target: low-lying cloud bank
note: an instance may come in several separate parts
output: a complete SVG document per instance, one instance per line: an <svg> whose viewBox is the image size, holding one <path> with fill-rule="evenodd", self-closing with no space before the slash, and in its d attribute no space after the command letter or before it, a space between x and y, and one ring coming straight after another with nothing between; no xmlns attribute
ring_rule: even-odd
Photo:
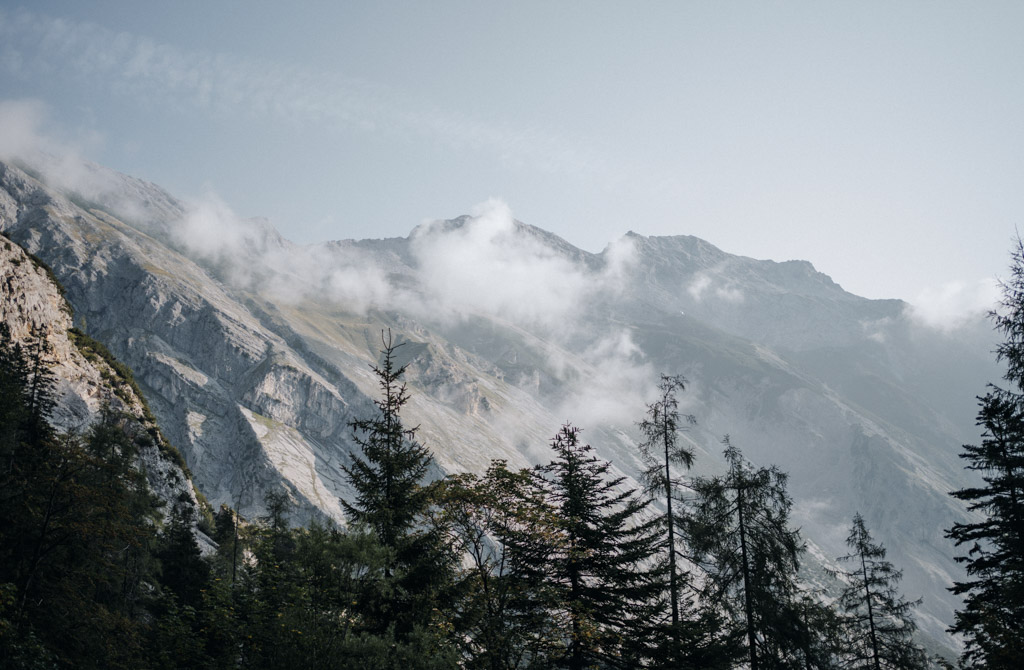
<svg viewBox="0 0 1024 670"><path fill-rule="evenodd" d="M526 331L551 345L543 353L549 369L568 383L572 391L558 403L557 413L581 422L629 423L642 414L656 384L656 374L624 329L595 332L586 312L604 298L621 291L635 260L635 248L627 237L611 245L593 267L553 246L537 231L516 222L507 204L494 199L477 206L469 218L423 224L412 233L409 245L410 266L392 267L371 251L350 243L330 243L298 247L283 239L265 221L241 219L214 195L193 203L188 214L174 227L176 242L231 284L285 301L328 300L355 314L372 309L401 311L434 326L457 328L467 318L490 318ZM393 276L405 272L411 281L395 282Z"/></svg>

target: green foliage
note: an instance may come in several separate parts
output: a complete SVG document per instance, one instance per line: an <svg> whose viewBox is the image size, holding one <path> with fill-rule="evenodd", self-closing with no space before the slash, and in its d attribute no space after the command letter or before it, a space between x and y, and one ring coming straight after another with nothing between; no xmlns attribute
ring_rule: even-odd
<svg viewBox="0 0 1024 670"><path fill-rule="evenodd" d="M563 648L556 620L550 616L547 607L551 599L549 585L531 569L532 561L561 540L555 512L547 502L534 470L509 471L505 461L493 461L483 477L467 474L448 477L441 492L442 508L460 553L469 560L460 580L461 597L455 622L456 629L463 632L459 639L465 667L484 670L510 670L527 667Z"/></svg>
<svg viewBox="0 0 1024 670"><path fill-rule="evenodd" d="M844 667L860 670L887 668L906 670L923 669L926 665L925 652L911 641L916 627L911 611L920 601L908 602L896 590L903 574L885 559L887 550L880 544L875 544L859 512L854 516L852 528L846 542L852 552L838 559L852 564L852 570L840 572L847 585L840 597L839 603L844 619L843 623L848 637Z"/></svg>
<svg viewBox="0 0 1024 670"><path fill-rule="evenodd" d="M399 413L410 398L401 379L406 367L395 365L396 348L389 334L383 335L382 364L372 368L378 379L381 396L376 402L377 416L353 422L354 439L363 451L342 468L355 494L353 502L342 502L353 522L370 530L387 553L381 586L358 603L358 609L367 622L369 632L379 635L391 630L400 642L421 626L443 626L449 610L457 558L451 550L446 529L434 522L439 518L431 514L438 486L424 482L432 460L429 450L416 440L415 429L406 429Z"/></svg>
<svg viewBox="0 0 1024 670"><path fill-rule="evenodd" d="M997 358L1005 363L1007 388L990 385L988 393L981 397L977 425L982 428L982 442L978 445L964 445L961 457L967 462L966 469L980 473L984 484L955 491L951 495L967 503L968 509L982 515L982 520L953 524L946 536L968 551L954 559L966 567L968 580L954 583L950 590L955 594L964 596L964 607L958 611L951 631L965 636L966 646L960 662L968 667L1017 668L1024 666L1024 243L1019 238L1013 254L1010 279L1002 284L1003 294L1000 310L991 314L996 328L1006 339L997 347Z"/></svg>
<svg viewBox="0 0 1024 670"><path fill-rule="evenodd" d="M184 495L162 524L137 463L138 422L109 409L85 435L59 435L44 421L54 400L43 338L24 349L3 338L0 356L0 655L7 668L352 668L522 670L556 668L727 668L739 663L744 632L754 631L760 667L833 667L835 615L799 591L794 581L800 538L787 528L789 506L784 475L774 469L755 469L731 446L725 452L731 466L728 476L694 481L698 503L681 514L679 543L709 570L700 603L688 575L669 568L676 526L650 511L649 502L627 487L568 424L552 439L553 459L545 466L515 472L498 460L482 475L460 475L428 483L431 456L399 416L409 397L389 338L376 372L381 391L374 416L351 424L362 450L344 470L356 496L346 506L353 524L343 530L327 523L293 528L291 502L284 492L267 496L267 517L248 523L225 505L214 515L202 495L198 511ZM689 465L690 455L677 444L676 380L668 377L642 428L655 491L678 500L670 465ZM91 337L71 332L82 353L105 365L112 379L137 395L131 372ZM220 546L207 557L199 550L194 518ZM145 427L160 439L155 421Z"/></svg>
<svg viewBox="0 0 1024 670"><path fill-rule="evenodd" d="M804 548L798 532L789 528L788 523L792 502L786 490L787 476L776 468L754 468L726 436L724 455L730 467L726 476L696 478L692 484L696 497L686 524L693 558L709 573L710 580L703 595L706 601L722 606L747 639L746 651L752 670L762 667L791 667L805 656L807 628L799 615L800 596L797 581L798 559Z"/></svg>
<svg viewBox="0 0 1024 670"><path fill-rule="evenodd" d="M577 670L597 664L615 667L636 667L646 650L636 643L647 638L643 630L652 617L651 600L665 588L650 568L659 545L654 521L641 519L649 503L632 490L621 487L624 478L609 476L610 464L597 458L590 446L580 442L578 428L565 424L550 443L556 458L538 469L537 483L554 515L553 533L538 547L517 546L526 577L546 585L542 597L554 624L563 630L566 648L551 650L556 666Z"/></svg>
<svg viewBox="0 0 1024 670"><path fill-rule="evenodd" d="M690 468L693 464L694 450L687 444L679 442L680 420L684 418L690 425L696 422L692 415L680 416L676 393L685 389L684 377L662 375L659 385L660 398L647 406L647 416L637 425L644 438L639 447L646 468L640 475L647 494L664 501L666 509L663 525L665 536L664 546L667 556L665 568L668 573L668 596L671 618L663 635L665 643L661 645L661 655L676 665L682 663L688 649L700 648L696 640L683 638L692 638L695 631L692 621L684 625L680 612L680 607L686 585L686 576L680 574L679 560L681 545L680 530L675 499L683 485L672 472L673 466ZM709 659L704 658L705 668Z"/></svg>
<svg viewBox="0 0 1024 670"><path fill-rule="evenodd" d="M134 448L120 417L108 411L85 436L57 435L50 429L30 428L21 432L18 441L8 445L0 489L0 582L14 589L15 602L10 617L15 632L4 643L17 648L42 645L61 666L73 661L79 667L134 667L141 650L141 625L135 614L145 595L142 585L151 575L150 553L155 529L150 515L153 505L142 476L133 466ZM52 403L48 385L41 382L35 361L21 361L22 372L6 370L3 376L26 379L29 392L2 400L22 403L26 418ZM17 357L5 355L4 360L18 365Z"/></svg>

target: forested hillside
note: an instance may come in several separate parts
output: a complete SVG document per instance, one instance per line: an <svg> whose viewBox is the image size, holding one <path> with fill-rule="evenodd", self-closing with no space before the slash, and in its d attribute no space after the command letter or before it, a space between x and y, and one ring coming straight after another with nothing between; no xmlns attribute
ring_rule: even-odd
<svg viewBox="0 0 1024 670"><path fill-rule="evenodd" d="M4 238L0 327L0 647L6 667L187 668L735 668L924 668L936 663L915 640L914 607L900 592L901 573L858 514L853 517L840 565L827 581L805 571L807 543L792 523L788 475L776 467L755 467L727 437L722 441L727 469L719 475L691 475L697 455L683 436L695 418L680 413L678 395L686 391L686 379L663 376L659 395L639 422L643 488L635 488L585 442L581 428L565 423L550 440L547 461L532 468L514 468L497 458L482 472L443 476L401 413L410 401L400 343L386 329L380 332L380 361L370 369L379 391L371 411L348 424L359 450L342 469L353 498L343 501L347 525L327 520L300 524L287 491L267 495L264 516L247 520L225 504L214 514L192 490L187 469L156 424L129 370L93 339L71 326L72 312L47 266ZM1018 397L1022 246L1015 257L1015 283L1008 284L998 326L1007 338L998 355L1009 363L1008 389L992 388L978 418L986 441L964 453L970 467L996 473L985 488L954 492L988 516L986 524L955 524L948 533L959 544L978 542L963 559L976 580L950 587L970 596L956 623L969 642L963 661L972 667L1011 668L1020 659L1019 628L1020 450Z"/></svg>
<svg viewBox="0 0 1024 670"><path fill-rule="evenodd" d="M495 458L517 469L549 462L548 441L568 420L581 427L597 455L637 488L647 467L638 448L644 437L634 426L657 396L660 373L687 378L680 408L698 419L680 439L695 454L694 475L718 476L730 467L718 444L725 433L758 466L776 465L789 474L793 521L811 544L810 563L844 554L849 522L858 511L905 572L904 587L914 598L924 597L918 612L921 630L953 647L945 632L960 601L945 588L965 575L949 553L944 527L971 518L947 492L973 485L956 456L960 446L975 439L974 396L997 375L984 325L948 333L920 324L901 300L869 300L850 294L805 261L774 262L734 256L694 237L626 235L597 255L514 219L500 207L472 216L420 225L406 238L293 245L264 220L241 220L222 207L188 206L154 185L92 165L80 167L91 178L70 189L44 164L36 171L0 162L0 229L47 263L66 288L78 330L103 343L131 369L165 435L180 449L200 487L216 507L225 503L252 520L267 514L266 494L285 489L295 502L295 521L343 521L355 491L343 470L360 451L349 424L372 415L378 385L368 366L379 362L380 330L390 328L399 344L398 364L409 365L410 400L404 412L432 453L431 475L484 472Z"/></svg>

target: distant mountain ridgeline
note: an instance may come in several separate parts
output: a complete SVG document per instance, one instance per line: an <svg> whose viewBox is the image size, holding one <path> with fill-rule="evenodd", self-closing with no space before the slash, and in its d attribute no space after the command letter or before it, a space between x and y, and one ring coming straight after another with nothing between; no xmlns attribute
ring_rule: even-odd
<svg viewBox="0 0 1024 670"><path fill-rule="evenodd" d="M852 296L806 262L777 263L733 256L693 237L652 238L630 233L599 254L586 253L549 233L515 221L501 207L416 229L408 238L292 245L264 222L241 221L218 202L186 207L157 187L93 166L92 178L76 183L77 196L8 165L0 165L0 228L47 263L65 286L78 326L126 362L170 441L181 449L199 487L216 506L225 502L252 519L267 514L266 494L284 490L294 505L292 522L345 518L344 503L357 495L343 472L360 452L349 423L372 414L379 384L369 366L378 362L380 329L394 332L412 395L404 415L433 453L436 473L484 473L497 457L514 469L548 461L550 439L568 419L585 428L586 439L626 482L636 482L643 469L635 424L655 397L659 373L682 374L690 381L679 402L698 421L684 436L695 452L697 475L721 474L727 468L718 443L726 432L755 464L775 464L790 475L794 522L826 557L843 555L850 520L857 511L905 572L905 592L925 598L917 617L923 630L941 639L958 602L945 589L959 573L942 530L966 513L947 493L969 482L956 456L962 443L975 440L974 397L996 373L980 330L950 336L915 324L900 301L875 301Z"/></svg>
<svg viewBox="0 0 1024 670"><path fill-rule="evenodd" d="M165 439L130 372L102 344L70 325L73 313L51 271L5 237L0 256L0 515L0 654L9 668L283 668L430 668L679 667L727 668L781 662L826 667L860 658L896 659L904 667L926 667L926 656L911 639L914 628L909 602L888 592L868 608L855 570L833 586L845 609L831 609L798 574L804 543L787 521L792 507L782 472L749 464L734 446L727 447L728 473L688 481L693 499L677 500L672 488L684 485L669 469L693 465L694 449L682 436L676 394L685 390L681 378L664 378L640 428L648 497L633 489L567 423L554 436L547 464L515 470L497 458L482 473L443 476L400 414L411 400L403 379L408 363L423 353L382 333L380 362L371 371L380 386L373 410L350 425L358 450L340 470L355 495L342 501L348 528L317 522L294 528L294 506L286 490L265 495L266 516L248 523L226 504L215 514L195 491L181 457ZM867 556L889 590L899 581L857 516L852 557ZM887 625L867 639L871 615ZM659 497L678 512L654 510Z"/></svg>

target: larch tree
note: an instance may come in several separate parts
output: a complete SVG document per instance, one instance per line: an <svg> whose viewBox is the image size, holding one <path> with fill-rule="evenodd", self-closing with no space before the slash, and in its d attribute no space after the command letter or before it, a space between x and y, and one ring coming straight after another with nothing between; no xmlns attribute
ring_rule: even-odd
<svg viewBox="0 0 1024 670"><path fill-rule="evenodd" d="M679 573L677 540L679 535L673 502L681 486L672 473L672 466L689 468L693 465L694 451L688 444L679 440L680 422L682 418L693 424L695 420L692 415L680 416L676 392L686 389L684 377L662 375L659 385L660 396L658 400L648 405L646 418L637 424L645 440L639 445L646 468L641 476L646 492L665 501L666 508L665 527L669 577L669 594L673 635L678 638L680 622L680 593L682 589L682 577Z"/></svg>
<svg viewBox="0 0 1024 670"><path fill-rule="evenodd" d="M730 470L724 475L696 478L692 484L695 496L686 524L690 549L694 559L709 575L704 597L726 609L746 639L746 653L751 670L774 667L792 667L798 664L803 654L805 632L799 609L800 595L797 582L798 558L804 547L798 532L787 525L792 502L786 490L787 475L776 468L754 468L726 436L724 454Z"/></svg>
<svg viewBox="0 0 1024 670"><path fill-rule="evenodd" d="M837 559L852 566L848 571L836 571L846 584L838 601L843 614L847 637L845 666L854 670L880 670L884 669L916 670L926 668L927 660L924 651L913 642L912 637L916 627L911 610L921 601L908 601L897 591L902 575L886 558L886 548L874 542L859 512L855 517L846 543L852 552Z"/></svg>

